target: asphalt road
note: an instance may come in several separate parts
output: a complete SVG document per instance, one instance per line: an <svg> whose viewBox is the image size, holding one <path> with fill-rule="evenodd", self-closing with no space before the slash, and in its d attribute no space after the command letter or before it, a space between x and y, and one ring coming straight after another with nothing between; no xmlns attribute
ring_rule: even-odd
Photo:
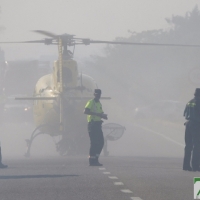
<svg viewBox="0 0 200 200"><path fill-rule="evenodd" d="M3 159L4 163L10 166L6 169L0 169L0 200L66 200L114 200L112 199L121 200L131 199L138 200L188 200L193 199L193 178L200 176L200 172L186 172L182 170L183 144L183 130L171 132L171 129L156 129L138 124L126 124L127 131L121 139L115 142L109 144L110 157L101 156L100 162L104 163L104 167L92 167L88 166L88 160L87 156L73 156L60 157L55 153L55 149L52 142L46 136L35 142L31 158L27 159L22 156L25 150L24 140L22 143L25 136L22 132L19 138L20 129L16 127L4 126L1 133L4 158ZM23 131L27 131L31 128L23 126Z"/></svg>
<svg viewBox="0 0 200 200"><path fill-rule="evenodd" d="M55 200L59 199L78 200L76 199L85 200L114 200L112 199L121 200L129 199L140 200L186 200L193 199L193 177L199 176L199 172L185 172L180 169L182 163L182 159L168 158L132 157L116 157L102 157L101 162L105 165L102 167L92 167L88 166L88 161L86 157L51 157L28 159L18 159L6 160L6 162L9 166L9 169L0 169L0 200Z"/></svg>

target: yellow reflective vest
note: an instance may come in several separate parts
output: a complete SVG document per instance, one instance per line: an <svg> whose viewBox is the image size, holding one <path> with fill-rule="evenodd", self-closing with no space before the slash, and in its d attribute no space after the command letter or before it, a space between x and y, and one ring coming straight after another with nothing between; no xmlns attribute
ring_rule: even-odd
<svg viewBox="0 0 200 200"><path fill-rule="evenodd" d="M99 113L103 113L102 106L100 102L99 101L97 102L96 103L94 99L91 100L89 100L86 105L85 108L87 108L92 112ZM89 122L94 121L101 121L101 117L93 115L88 115L87 117L87 121Z"/></svg>

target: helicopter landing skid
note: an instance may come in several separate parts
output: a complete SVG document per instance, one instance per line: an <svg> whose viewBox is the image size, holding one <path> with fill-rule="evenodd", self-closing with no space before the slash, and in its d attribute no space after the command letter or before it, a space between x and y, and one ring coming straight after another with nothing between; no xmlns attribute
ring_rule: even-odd
<svg viewBox="0 0 200 200"><path fill-rule="evenodd" d="M25 140L27 144L27 151L24 156L27 158L31 157L30 156L31 146L34 139L38 136L42 134L44 134L46 133L40 130L43 126L44 127L48 125L41 125L39 126L35 129L34 130L31 135L30 139L27 139Z"/></svg>

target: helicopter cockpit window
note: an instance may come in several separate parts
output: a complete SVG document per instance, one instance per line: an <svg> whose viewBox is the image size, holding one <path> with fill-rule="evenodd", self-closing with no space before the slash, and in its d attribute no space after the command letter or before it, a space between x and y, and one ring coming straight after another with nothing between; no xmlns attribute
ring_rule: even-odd
<svg viewBox="0 0 200 200"><path fill-rule="evenodd" d="M65 85L68 83L72 82L72 74L71 70L67 68L63 68L63 81Z"/></svg>
<svg viewBox="0 0 200 200"><path fill-rule="evenodd" d="M67 68L63 68L63 84L66 85L71 82L72 82L72 74L71 70ZM60 73L58 70L57 75L57 81L60 82L60 74L58 73Z"/></svg>

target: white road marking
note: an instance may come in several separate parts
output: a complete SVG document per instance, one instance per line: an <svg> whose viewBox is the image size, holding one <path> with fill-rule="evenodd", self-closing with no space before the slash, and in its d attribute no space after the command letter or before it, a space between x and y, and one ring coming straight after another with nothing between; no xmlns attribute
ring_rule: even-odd
<svg viewBox="0 0 200 200"><path fill-rule="evenodd" d="M129 199L134 200L143 200L139 197L132 197Z"/></svg>
<svg viewBox="0 0 200 200"><path fill-rule="evenodd" d="M118 179L118 177L114 176L109 176L110 179Z"/></svg>
<svg viewBox="0 0 200 200"><path fill-rule="evenodd" d="M110 172L103 172L103 174L110 174Z"/></svg>
<svg viewBox="0 0 200 200"><path fill-rule="evenodd" d="M132 190L126 189L121 189L123 190L119 190L124 193L129 193L129 194L134 192L130 191ZM120 185L124 185L124 183L122 182L114 182L114 185L119 186ZM137 197L130 197L131 200L143 200L141 198ZM118 179L118 177L114 176L107 176L111 179ZM106 168L99 168L99 170L106 170ZM110 172L103 172L103 174L110 174Z"/></svg>
<svg viewBox="0 0 200 200"><path fill-rule="evenodd" d="M143 127L139 125L134 125L136 126L143 129L158 135L166 139L167 140L168 140L182 147L186 146L185 145L174 140L169 137L165 136L165 135L154 131L145 127Z"/></svg>
<svg viewBox="0 0 200 200"><path fill-rule="evenodd" d="M106 168L99 168L99 170L106 170Z"/></svg>
<svg viewBox="0 0 200 200"><path fill-rule="evenodd" d="M129 193L129 194L134 192L130 191L132 190L126 189L121 189L123 190L119 190L124 193ZM139 197L130 197L131 200L143 200ZM114 185L124 185L124 183L122 182L114 182ZM107 176L111 179L118 179L118 177L114 176ZM110 172L103 172L103 174L110 174ZM104 170L104 168L99 168L100 170Z"/></svg>
<svg viewBox="0 0 200 200"><path fill-rule="evenodd" d="M128 193L134 193L130 190L128 189L124 189L120 191L123 191L121 192Z"/></svg>
<svg viewBox="0 0 200 200"><path fill-rule="evenodd" d="M124 185L124 183L120 182L114 182L114 185Z"/></svg>

